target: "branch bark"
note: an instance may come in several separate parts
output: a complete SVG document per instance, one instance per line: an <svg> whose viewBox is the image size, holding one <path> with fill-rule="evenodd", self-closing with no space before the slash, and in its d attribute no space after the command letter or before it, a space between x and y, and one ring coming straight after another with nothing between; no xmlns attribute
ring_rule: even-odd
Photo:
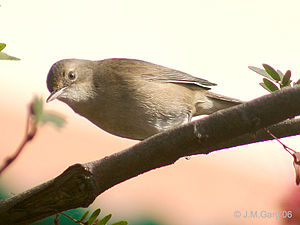
<svg viewBox="0 0 300 225"><path fill-rule="evenodd" d="M206 154L214 151L236 146L272 139L262 128L269 127L270 131L278 137L283 137L300 134L300 120L296 119L280 122L300 114L300 87L294 88L288 88L241 105L217 112L207 117L149 138L132 147L102 159L85 164L76 164L70 167L59 176L41 185L11 198L0 201L0 224L27 224L65 210L80 207L86 207L93 202L98 195L117 184L153 169L172 164L182 157L197 154Z"/></svg>

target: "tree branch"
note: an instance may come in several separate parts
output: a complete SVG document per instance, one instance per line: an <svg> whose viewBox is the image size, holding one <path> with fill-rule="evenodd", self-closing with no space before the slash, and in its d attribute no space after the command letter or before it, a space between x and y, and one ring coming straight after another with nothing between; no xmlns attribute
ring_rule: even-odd
<svg viewBox="0 0 300 225"><path fill-rule="evenodd" d="M27 224L68 209L80 207L87 207L100 194L115 185L150 170L172 164L181 157L198 154L206 154L213 151L254 142L272 139L263 129L273 124L277 124L268 129L279 138L300 133L300 119L291 120L278 124L277 123L300 114L300 87L285 89L235 107L217 112L209 116L172 130L151 137L128 149L96 161L85 164L76 164L70 167L59 176L39 186L11 198L0 201L0 212L1 224Z"/></svg>

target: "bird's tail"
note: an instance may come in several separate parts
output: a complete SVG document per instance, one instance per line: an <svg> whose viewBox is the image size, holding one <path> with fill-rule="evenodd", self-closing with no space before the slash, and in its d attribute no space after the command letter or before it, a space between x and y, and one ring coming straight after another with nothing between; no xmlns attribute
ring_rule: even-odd
<svg viewBox="0 0 300 225"><path fill-rule="evenodd" d="M205 94L206 97L209 103L205 103L199 102L196 107L196 115L194 116L205 114L210 114L223 109L228 108L233 106L238 105L243 103L243 101L233 98L218 94L208 91Z"/></svg>

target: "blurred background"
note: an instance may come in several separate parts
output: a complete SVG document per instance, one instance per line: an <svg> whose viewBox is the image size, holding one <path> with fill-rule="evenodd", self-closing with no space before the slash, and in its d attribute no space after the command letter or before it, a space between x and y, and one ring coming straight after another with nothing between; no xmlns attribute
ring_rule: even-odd
<svg viewBox="0 0 300 225"><path fill-rule="evenodd" d="M264 0L241 1L235 0L187 0L183 1L97 0L78 1L70 0L26 0L2 0L0 10L0 41L7 44L4 52L22 59L19 61L0 61L0 68L0 139L1 147L0 156L1 162L14 152L23 137L28 104L36 94L45 98L49 95L46 86L46 76L52 64L58 60L66 58L78 58L95 60L113 57L137 58L183 71L219 84L212 91L247 101L268 93L257 84L262 80L260 76L249 70L248 66L260 67L264 62L284 72L289 68L292 72L292 79L297 80L300 69L299 59L300 47L299 12L300 4L299 0ZM193 156L190 160L181 159L173 165L152 171L115 186L99 196L90 207L102 209L103 214L112 213L114 220L128 220L130 224L141 225L166 225L265 224L299 224L299 210L300 200L299 189L296 187L291 157L277 142L271 141L216 152L206 155ZM4 195L9 196L17 194L55 177L72 164L87 162L102 158L138 143L118 137L106 133L75 113L63 102L55 101L45 105L47 110L54 111L64 116L68 122L65 128L59 130L51 126L42 126L33 142L28 145L22 154L0 177L0 181ZM300 137L282 139L290 147L296 149L300 142ZM269 216L262 218L244 218L245 213L260 212L267 212ZM285 212L292 210L292 218L277 218L273 213Z"/></svg>

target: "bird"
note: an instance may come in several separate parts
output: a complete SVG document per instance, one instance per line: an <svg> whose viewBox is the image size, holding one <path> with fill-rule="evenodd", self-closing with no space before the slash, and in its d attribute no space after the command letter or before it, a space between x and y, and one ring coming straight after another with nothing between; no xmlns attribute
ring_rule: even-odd
<svg viewBox="0 0 300 225"><path fill-rule="evenodd" d="M47 102L57 99L67 104L75 112L84 117L100 128L114 135L125 138L137 140L143 140L154 135L190 122L193 117L201 115L208 115L220 110L243 103L240 100L211 92L211 86L215 86L216 84L204 79L199 78L177 70L141 60L124 58L111 58L97 61L72 58L60 60L53 64L47 76L47 87L50 93Z"/></svg>

